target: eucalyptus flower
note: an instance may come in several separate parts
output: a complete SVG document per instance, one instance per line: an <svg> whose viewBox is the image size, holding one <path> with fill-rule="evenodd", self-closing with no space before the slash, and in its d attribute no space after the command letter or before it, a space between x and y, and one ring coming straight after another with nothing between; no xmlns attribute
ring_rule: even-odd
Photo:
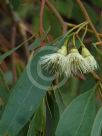
<svg viewBox="0 0 102 136"><path fill-rule="evenodd" d="M82 56L81 54L80 56L80 54L76 48L72 48L74 49L71 49L70 53L66 56L65 63L65 65L63 67L63 71L65 71L66 76L70 77L71 76L75 75L79 72L82 73L86 73L87 71L87 64L85 60Z"/></svg>
<svg viewBox="0 0 102 136"><path fill-rule="evenodd" d="M88 49L86 47L82 47L82 55L85 59L88 64L88 71L90 72L97 69L98 67L98 65L95 59Z"/></svg>
<svg viewBox="0 0 102 136"><path fill-rule="evenodd" d="M44 56L42 56L40 62L41 60L41 64L43 67L44 68L50 71L50 72L59 73L61 76L62 72L62 66L64 62L63 59L64 61L66 54L67 56L67 47L66 46L62 46L61 50L60 48L56 53L49 54Z"/></svg>

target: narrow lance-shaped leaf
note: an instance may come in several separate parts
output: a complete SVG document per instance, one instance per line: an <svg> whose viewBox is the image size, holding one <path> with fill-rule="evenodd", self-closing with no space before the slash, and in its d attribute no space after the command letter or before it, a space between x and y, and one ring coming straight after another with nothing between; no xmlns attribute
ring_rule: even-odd
<svg viewBox="0 0 102 136"><path fill-rule="evenodd" d="M96 112L96 108L95 93L94 88L87 92L81 95L74 100L72 102L66 109L63 113L59 121L56 131L55 135L58 136L90 136L91 129Z"/></svg>
<svg viewBox="0 0 102 136"><path fill-rule="evenodd" d="M32 43L29 47L29 49L30 51L36 49L34 48L40 47L38 46L42 44L41 43L47 36L51 28L50 26L47 31L45 33L41 38L35 39L34 43Z"/></svg>
<svg viewBox="0 0 102 136"><path fill-rule="evenodd" d="M32 119L30 123L28 131L27 136L33 136L40 135L40 133L44 135L45 135L45 125L46 115L46 111L45 102L43 101L41 105L40 105L38 109L35 113L33 118Z"/></svg>
<svg viewBox="0 0 102 136"><path fill-rule="evenodd" d="M58 106L56 102L56 99L54 95L54 91L53 93L54 90L52 90L52 92L51 90L49 94L47 94L46 103L46 136L54 136L56 128L58 123L59 117L59 111Z"/></svg>
<svg viewBox="0 0 102 136"><path fill-rule="evenodd" d="M10 2L12 5L14 10L16 10L20 7L21 3L21 1L19 0L15 1L17 0L10 0Z"/></svg>
<svg viewBox="0 0 102 136"><path fill-rule="evenodd" d="M98 112L94 121L93 128L92 126L91 136L102 136L102 108L100 108Z"/></svg>
<svg viewBox="0 0 102 136"><path fill-rule="evenodd" d="M39 73L37 66L40 67L40 64L38 63L41 56L47 53L46 51L42 51L37 54L36 55L28 64L27 68L26 69L23 73L16 85L15 85L11 94L7 105L5 109L4 113L0 122L0 135L3 136L7 135L10 136L16 136L23 127L34 113L40 104L48 89L51 83L51 81L47 80L46 81L38 75ZM44 75L48 77L49 77L49 73L47 72L43 72ZM29 75L32 76L32 77L35 82L32 82L29 76ZM30 66L30 71L28 71L28 66ZM40 87L40 85L44 86L44 88L42 87Z"/></svg>
<svg viewBox="0 0 102 136"><path fill-rule="evenodd" d="M42 37L37 39L29 46L29 50L32 50L40 46L40 45L43 39L44 40L45 39L49 32L51 28L49 27L48 29ZM19 45L16 47L12 49L1 55L0 56L0 62L1 62L6 58L12 54L14 52L24 45L25 42L28 42L26 41L24 41L24 42ZM33 36L29 38L28 41L31 39L32 37L33 39Z"/></svg>
<svg viewBox="0 0 102 136"><path fill-rule="evenodd" d="M101 50L100 50L97 48L95 43L93 43L93 45L98 53L99 53L102 58L102 54Z"/></svg>

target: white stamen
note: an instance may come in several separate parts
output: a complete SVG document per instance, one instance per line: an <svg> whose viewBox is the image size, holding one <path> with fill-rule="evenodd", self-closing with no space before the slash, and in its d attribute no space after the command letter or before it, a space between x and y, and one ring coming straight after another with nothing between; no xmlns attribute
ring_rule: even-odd
<svg viewBox="0 0 102 136"><path fill-rule="evenodd" d="M98 67L98 65L95 59L90 52L86 47L83 47L82 50L82 54L86 61L88 65L88 71L90 72L97 69Z"/></svg>
<svg viewBox="0 0 102 136"><path fill-rule="evenodd" d="M79 72L82 73L86 73L88 71L87 66L87 64L85 60L79 53L77 49L71 49L71 51L66 57L65 61L65 65L63 67L63 71L65 71L66 76L70 77L71 76L75 75Z"/></svg>

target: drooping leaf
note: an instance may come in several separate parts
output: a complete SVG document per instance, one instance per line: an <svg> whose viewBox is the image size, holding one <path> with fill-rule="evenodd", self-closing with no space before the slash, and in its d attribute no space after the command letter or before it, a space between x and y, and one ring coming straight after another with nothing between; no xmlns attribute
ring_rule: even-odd
<svg viewBox="0 0 102 136"><path fill-rule="evenodd" d="M91 129L93 122L96 112L95 101L96 103L95 98L95 91L96 90L92 89L91 90L81 95L74 100L72 102L65 110L62 115L59 121L56 131L55 135L58 136L89 136L91 131Z"/></svg>
<svg viewBox="0 0 102 136"><path fill-rule="evenodd" d="M10 0L10 2L12 5L14 10L17 10L21 4L22 1L20 0Z"/></svg>
<svg viewBox="0 0 102 136"><path fill-rule="evenodd" d="M47 51L43 50L45 51L37 52L37 53L29 62L26 69L25 70L19 80L14 87L6 107L4 113L0 122L0 135L5 136L5 135L16 136L23 127L34 113L40 104L48 89L52 81L46 80L42 77L40 77L39 73L41 72L38 68L40 67L39 60L41 56L49 52ZM48 72L44 72L43 70L43 74L48 77L50 76ZM43 49L45 49L44 47Z"/></svg>
<svg viewBox="0 0 102 136"><path fill-rule="evenodd" d="M35 113L34 116L31 121L29 127L28 131L27 136L36 136L41 134L45 135L45 124L46 114L46 110L44 100L38 109Z"/></svg>
<svg viewBox="0 0 102 136"><path fill-rule="evenodd" d="M49 136L54 136L56 128L58 123L59 117L59 111L58 106L56 102L55 95L54 97L54 92L52 91L50 91L49 95L47 92L46 105L46 135Z"/></svg>
<svg viewBox="0 0 102 136"><path fill-rule="evenodd" d="M84 20L84 16L79 6L75 3L74 3L73 7L74 5L73 9L72 16L75 20L79 22L83 22ZM90 5L89 5L85 2L83 3L91 19L93 23L96 23L97 19L96 13L94 11L91 7Z"/></svg>
<svg viewBox="0 0 102 136"><path fill-rule="evenodd" d="M27 136L28 125L29 127L28 123L24 126L26 127L22 127L24 128L16 135L19 136Z"/></svg>
<svg viewBox="0 0 102 136"><path fill-rule="evenodd" d="M78 92L81 93L86 92L84 91L88 90L93 87L96 83L95 79L93 78L91 74L87 74L86 76L85 74L85 80L81 81L79 81L80 84Z"/></svg>
<svg viewBox="0 0 102 136"><path fill-rule="evenodd" d="M94 121L93 128L92 126L91 136L102 136L102 108L100 108L98 112Z"/></svg>
<svg viewBox="0 0 102 136"><path fill-rule="evenodd" d="M4 109L9 97L9 91L5 83L3 75L3 73L0 69L0 119L2 114L4 110Z"/></svg>
<svg viewBox="0 0 102 136"><path fill-rule="evenodd" d="M0 96L6 104L7 101L9 96L9 94L8 90L6 90L6 88L4 86L0 85Z"/></svg>
<svg viewBox="0 0 102 136"><path fill-rule="evenodd" d="M97 20L97 16L96 13L90 5L86 3L84 3L85 6L90 17L93 23L95 24Z"/></svg>
<svg viewBox="0 0 102 136"><path fill-rule="evenodd" d="M8 87L5 82L4 78L4 74L0 68L0 98L3 100L4 104L5 105L9 97L9 91Z"/></svg>
<svg viewBox="0 0 102 136"><path fill-rule="evenodd" d="M52 0L52 1L56 8L61 14L62 15L66 17L70 18L72 14L73 5L73 1L72 0L70 1L71 0L63 1L62 0L56 1ZM67 5L67 3L68 3L68 4Z"/></svg>
<svg viewBox="0 0 102 136"><path fill-rule="evenodd" d="M74 97L75 99L75 97L77 94L77 88L79 81L75 78L69 78L71 79L67 79L69 80L64 84L65 85L59 88L55 91L56 102L57 102L59 109L61 115L65 109L72 100Z"/></svg>
<svg viewBox="0 0 102 136"><path fill-rule="evenodd" d="M53 17L52 11L51 13L45 6L44 15L44 29L46 30L49 26L50 25L51 26L51 30L50 33L53 37L57 37L61 35L61 28L57 19L54 15Z"/></svg>
<svg viewBox="0 0 102 136"><path fill-rule="evenodd" d="M101 49L100 51L94 43L93 44L93 45L98 53L98 55L99 53L102 58L102 54Z"/></svg>
<svg viewBox="0 0 102 136"><path fill-rule="evenodd" d="M38 46L42 44L41 43L44 39L45 41L45 37L46 38L48 34L51 29L51 27L49 27L47 31L45 33L41 38L35 39L34 43L32 43L29 47L29 49L30 51L36 49L34 48L40 47Z"/></svg>
<svg viewBox="0 0 102 136"><path fill-rule="evenodd" d="M15 51L20 48L23 44L21 44L16 47L8 51L2 55L0 55L0 63L6 58L9 56Z"/></svg>
<svg viewBox="0 0 102 136"><path fill-rule="evenodd" d="M102 8L102 0L91 0L91 2L95 5L100 8Z"/></svg>
<svg viewBox="0 0 102 136"><path fill-rule="evenodd" d="M49 32L51 28L49 27L48 29L42 37L37 39L29 46L29 50L32 50L40 46L42 40L44 40ZM0 62L4 61L3 60L9 56L14 52L24 45L24 43L21 43L21 44L14 48L8 51L2 55L0 55ZM29 41L33 36L28 39ZM26 42L26 41L25 40L25 42Z"/></svg>

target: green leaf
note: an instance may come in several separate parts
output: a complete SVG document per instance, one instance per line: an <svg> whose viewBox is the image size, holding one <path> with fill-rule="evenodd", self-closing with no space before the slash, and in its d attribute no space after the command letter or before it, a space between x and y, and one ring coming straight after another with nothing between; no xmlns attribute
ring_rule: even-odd
<svg viewBox="0 0 102 136"><path fill-rule="evenodd" d="M61 28L57 19L54 15L53 17L53 15L45 6L44 13L44 29L46 30L49 26L50 24L51 28L50 34L54 37L59 37L57 36L61 35Z"/></svg>
<svg viewBox="0 0 102 136"><path fill-rule="evenodd" d="M56 136L89 136L91 131L91 129L93 122L96 112L96 107L95 103L96 105L95 96L95 88L81 95L74 100L72 102L66 109L63 113L59 121L56 131Z"/></svg>
<svg viewBox="0 0 102 136"><path fill-rule="evenodd" d="M7 101L9 97L9 93L8 92L4 86L0 84L0 120L2 115L2 114L4 110L5 106L7 103Z"/></svg>
<svg viewBox="0 0 102 136"><path fill-rule="evenodd" d="M7 102L9 95L8 89L7 91L6 88L4 86L0 85L0 97L4 100L2 101Z"/></svg>
<svg viewBox="0 0 102 136"><path fill-rule="evenodd" d="M41 42L46 38L48 34L51 29L51 27L49 27L47 31L45 33L41 38L35 39L35 40L29 47L30 52L32 50L33 50L41 45Z"/></svg>
<svg viewBox="0 0 102 136"><path fill-rule="evenodd" d="M92 76L91 74L87 74L86 76L85 74L85 80L81 81L79 81L80 86L78 91L79 93L83 93L87 90L88 90L93 87L96 83L96 81Z"/></svg>
<svg viewBox="0 0 102 136"><path fill-rule="evenodd" d="M65 16L69 18L70 18L72 14L73 5L73 1L67 0L68 1L56 0L57 1L53 0L53 2L58 11L64 16Z"/></svg>
<svg viewBox="0 0 102 136"><path fill-rule="evenodd" d="M21 4L21 0L10 0L10 2L12 5L15 11L16 10L17 10Z"/></svg>
<svg viewBox="0 0 102 136"><path fill-rule="evenodd" d="M72 14L72 18L73 18L78 22L83 22L84 21L84 17L82 11L81 13L80 7L76 4L74 4L73 7Z"/></svg>
<svg viewBox="0 0 102 136"><path fill-rule="evenodd" d="M29 46L29 50L32 50L40 46L42 40L44 40L49 32L51 28L49 27L48 29L42 37L37 39ZM1 62L9 56L14 52L20 48L20 47L24 45L24 43L21 43L21 44L14 48L8 51L2 55L0 57L0 62ZM32 38L31 36L28 40Z"/></svg>
<svg viewBox="0 0 102 136"><path fill-rule="evenodd" d="M0 68L0 96L2 99L4 103L4 105L5 105L9 97L9 91L8 87L5 82L4 78L4 74Z"/></svg>
<svg viewBox="0 0 102 136"><path fill-rule="evenodd" d="M9 56L15 51L20 48L23 44L21 44L16 47L8 51L2 55L0 55L0 62L1 62L6 58Z"/></svg>
<svg viewBox="0 0 102 136"><path fill-rule="evenodd" d="M27 136L36 136L37 134L40 135L40 133L43 134L45 134L45 125L46 111L44 100L38 109L35 113L33 118L32 119L31 123L30 123L28 131Z"/></svg>
<svg viewBox="0 0 102 136"><path fill-rule="evenodd" d="M94 43L93 44L93 45L98 53L99 53L102 58L102 51L98 49Z"/></svg>
<svg viewBox="0 0 102 136"><path fill-rule="evenodd" d="M68 105L77 94L77 89L79 82L76 78L72 77L74 78L70 78L65 84L65 85L59 88L55 91L56 102L57 102L59 109L61 115L62 113Z"/></svg>
<svg viewBox="0 0 102 136"><path fill-rule="evenodd" d="M75 7L73 7L72 16L75 20L79 22L83 22L84 21L84 17L82 12L79 6L78 6L75 2L73 6ZM89 6L86 2L82 3L84 4L91 19L93 23L96 23L97 19L97 16L93 9L92 9L90 5Z"/></svg>
<svg viewBox="0 0 102 136"><path fill-rule="evenodd" d="M59 111L58 106L56 102L55 95L54 97L54 92L52 91L50 91L48 95L47 93L46 102L47 103L46 106L47 104L46 109L46 135L49 136L54 136L56 128L58 123L59 117Z"/></svg>
<svg viewBox="0 0 102 136"><path fill-rule="evenodd" d="M100 8L102 8L102 0L91 0L91 2L95 5Z"/></svg>
<svg viewBox="0 0 102 136"><path fill-rule="evenodd" d="M3 73L1 69L0 70L0 119L2 114L4 110L4 109L9 97L9 91L5 83Z"/></svg>
<svg viewBox="0 0 102 136"><path fill-rule="evenodd" d="M102 108L100 108L98 112L94 121L93 128L92 126L91 136L102 136Z"/></svg>
<svg viewBox="0 0 102 136"><path fill-rule="evenodd" d="M46 81L38 75L39 71L37 71L37 66L40 67L38 62L39 62L40 57L46 54L47 53L48 55L48 51L46 52L45 50L41 52L37 52L37 53L30 62L29 62L27 67L14 87L9 99L9 100L5 109L4 113L0 122L0 135L5 136L5 135L16 136L23 127L29 120L30 118L34 113L37 109L45 95L51 83L51 81ZM29 76L31 74L29 73L28 73L28 66L30 66L30 70L29 72L31 72L32 78L34 78L35 82L33 84ZM49 73L46 71L45 73L43 70L43 74L48 77L49 77ZM41 85L45 86L47 88L42 88ZM44 47L43 49L45 49Z"/></svg>
<svg viewBox="0 0 102 136"><path fill-rule="evenodd" d="M89 4L85 3L84 4L90 17L93 23L95 24L97 20L97 16L95 11L94 10Z"/></svg>

